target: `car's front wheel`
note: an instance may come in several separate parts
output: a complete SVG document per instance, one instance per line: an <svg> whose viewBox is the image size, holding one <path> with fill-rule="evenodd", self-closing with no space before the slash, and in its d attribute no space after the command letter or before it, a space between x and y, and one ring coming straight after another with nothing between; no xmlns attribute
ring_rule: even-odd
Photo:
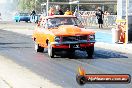
<svg viewBox="0 0 132 88"><path fill-rule="evenodd" d="M54 58L54 49L50 43L48 43L48 53L49 57Z"/></svg>
<svg viewBox="0 0 132 88"><path fill-rule="evenodd" d="M40 45L35 42L35 51L38 52L43 52L44 50L44 48L40 46Z"/></svg>
<svg viewBox="0 0 132 88"><path fill-rule="evenodd" d="M86 48L86 51L88 55L88 57L93 57L94 51L94 46L89 46L91 47Z"/></svg>

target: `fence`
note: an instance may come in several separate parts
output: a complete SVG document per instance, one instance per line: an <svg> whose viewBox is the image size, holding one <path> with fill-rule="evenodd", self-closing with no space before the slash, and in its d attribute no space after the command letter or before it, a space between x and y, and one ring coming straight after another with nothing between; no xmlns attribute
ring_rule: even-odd
<svg viewBox="0 0 132 88"><path fill-rule="evenodd" d="M85 26L96 26L98 23L98 21L95 14L97 12L93 11L86 11L84 12L80 12L80 14L82 18L82 22L83 22ZM115 26L116 22L116 17L118 16L114 15L104 15L104 20L103 18L104 23L104 27L106 27Z"/></svg>

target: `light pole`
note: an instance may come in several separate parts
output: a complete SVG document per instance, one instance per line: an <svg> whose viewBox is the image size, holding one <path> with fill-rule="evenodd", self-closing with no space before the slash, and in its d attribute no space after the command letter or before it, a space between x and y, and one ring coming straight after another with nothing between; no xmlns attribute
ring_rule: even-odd
<svg viewBox="0 0 132 88"><path fill-rule="evenodd" d="M78 14L79 12L79 0L77 1L78 5Z"/></svg>
<svg viewBox="0 0 132 88"><path fill-rule="evenodd" d="M37 0L35 0L35 12L36 10L36 4Z"/></svg>
<svg viewBox="0 0 132 88"><path fill-rule="evenodd" d="M71 7L71 4L77 4L77 9L79 13L79 0L70 0L69 4L70 4Z"/></svg>
<svg viewBox="0 0 132 88"><path fill-rule="evenodd" d="M126 0L126 32L125 37L126 35L125 42L127 45L128 41L128 12L129 0Z"/></svg>
<svg viewBox="0 0 132 88"><path fill-rule="evenodd" d="M43 14L43 7L45 7L45 10L44 8L45 15L47 15L46 10L46 3L42 3L44 4L41 4L41 11Z"/></svg>
<svg viewBox="0 0 132 88"><path fill-rule="evenodd" d="M47 0L46 9L47 16L48 16L48 12L49 4L49 0Z"/></svg>

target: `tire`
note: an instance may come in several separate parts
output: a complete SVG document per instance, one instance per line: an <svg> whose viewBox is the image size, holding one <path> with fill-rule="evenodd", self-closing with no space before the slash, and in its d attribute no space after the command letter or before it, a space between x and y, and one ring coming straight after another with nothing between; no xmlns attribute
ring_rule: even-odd
<svg viewBox="0 0 132 88"><path fill-rule="evenodd" d="M35 51L38 52L43 52L44 50L44 48L40 46L38 46L40 45L35 42Z"/></svg>
<svg viewBox="0 0 132 88"><path fill-rule="evenodd" d="M50 58L54 58L54 53L55 55L54 51L54 48L52 47L50 43L48 43L48 54Z"/></svg>
<svg viewBox="0 0 132 88"><path fill-rule="evenodd" d="M91 57L89 58L93 57L94 51L94 46L93 46L86 48L86 51L88 55L88 57Z"/></svg>
<svg viewBox="0 0 132 88"><path fill-rule="evenodd" d="M18 22L18 20L15 21Z"/></svg>

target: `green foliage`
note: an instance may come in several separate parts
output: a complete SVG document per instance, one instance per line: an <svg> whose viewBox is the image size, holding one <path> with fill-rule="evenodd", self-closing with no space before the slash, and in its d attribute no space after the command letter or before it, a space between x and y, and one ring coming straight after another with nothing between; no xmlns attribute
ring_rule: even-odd
<svg viewBox="0 0 132 88"><path fill-rule="evenodd" d="M35 0L20 0L18 5L19 9L19 11L24 12L28 12L34 9L35 7Z"/></svg>
<svg viewBox="0 0 132 88"><path fill-rule="evenodd" d="M19 8L18 7L19 11L26 12L32 12L30 11L35 10L40 11L41 9L41 5L42 3L48 1L46 0L19 0L18 6Z"/></svg>
<svg viewBox="0 0 132 88"><path fill-rule="evenodd" d="M33 9L36 10L37 13L40 13L42 8L44 7L41 7L41 4L47 2L47 0L19 0L19 6L18 4L19 10L20 11L22 11L31 12ZM91 11L92 9L92 11L96 9L96 5L80 5L80 10L85 11ZM116 10L116 5L112 6L114 5L103 5L105 6L104 10L110 12L114 12L115 14ZM49 0L49 2L69 2L69 0ZM67 9L65 8L70 8L70 5L60 5L61 9L64 11ZM71 7L73 12L75 9L75 7L77 7L77 5L72 5Z"/></svg>
<svg viewBox="0 0 132 88"><path fill-rule="evenodd" d="M50 0L48 1L55 2L69 2L69 0Z"/></svg>

